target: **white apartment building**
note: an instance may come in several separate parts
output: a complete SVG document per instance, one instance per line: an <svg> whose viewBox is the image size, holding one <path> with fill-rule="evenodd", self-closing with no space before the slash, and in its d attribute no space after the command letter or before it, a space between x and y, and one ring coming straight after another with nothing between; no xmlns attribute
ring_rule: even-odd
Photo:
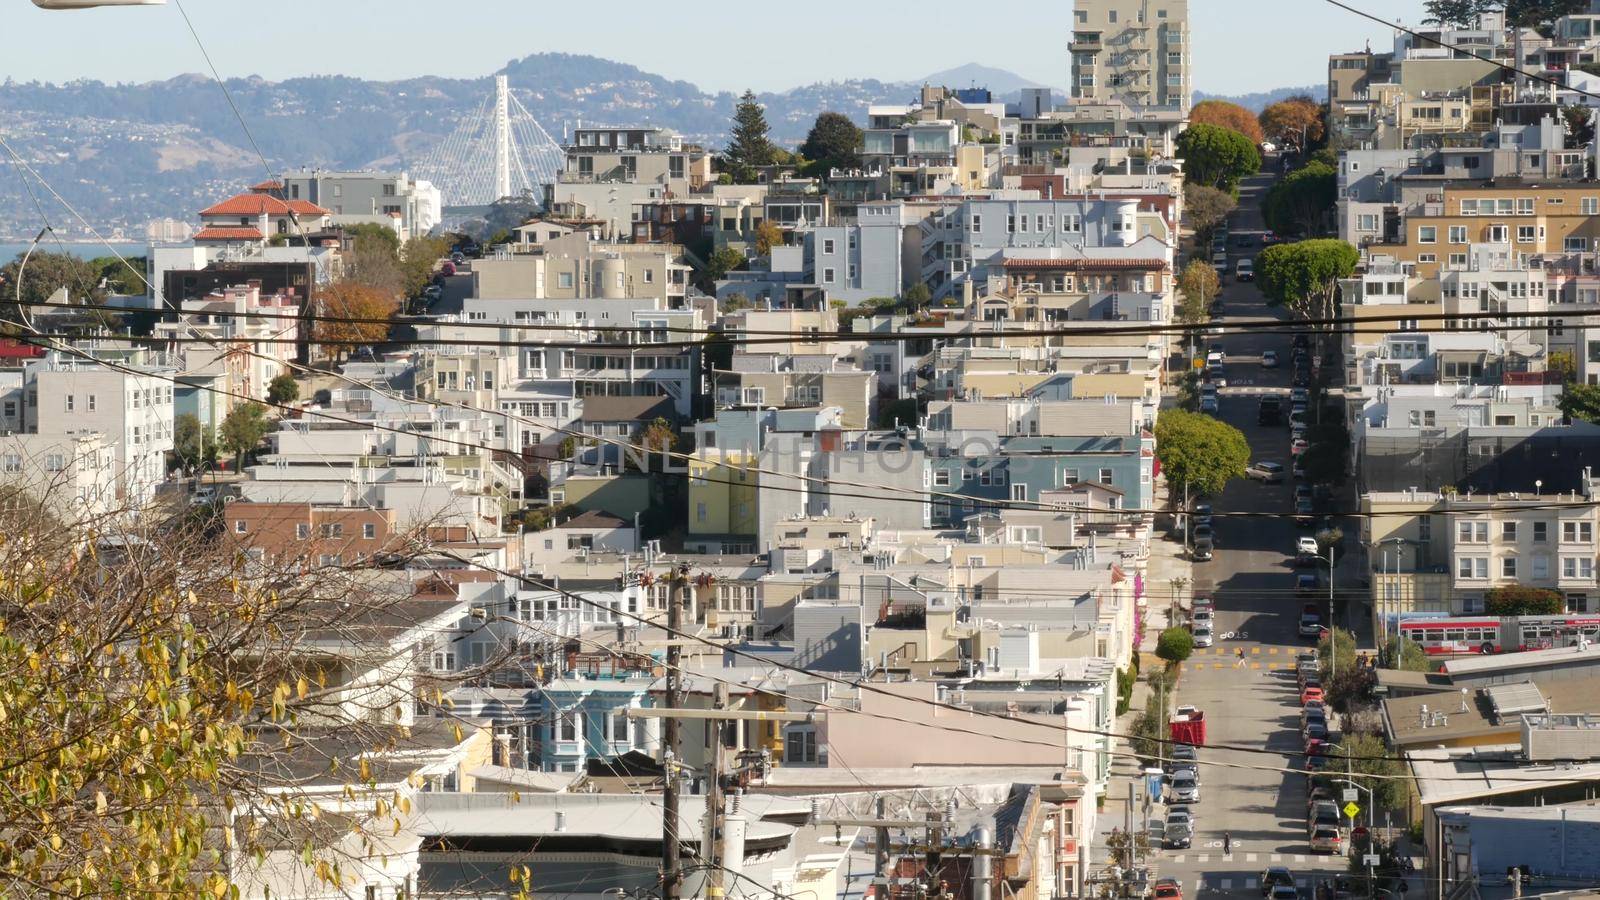
<svg viewBox="0 0 1600 900"><path fill-rule="evenodd" d="M0 485L20 488L42 499L49 508L64 521L73 522L108 515L118 507L116 455L102 434L91 432L43 434L0 434Z"/></svg>
<svg viewBox="0 0 1600 900"><path fill-rule="evenodd" d="M1071 45L1072 98L1080 102L1122 101L1136 108L1168 108L1189 111L1192 87L1188 0L1076 0Z"/></svg>
<svg viewBox="0 0 1600 900"><path fill-rule="evenodd" d="M101 433L115 456L117 501L137 509L151 501L166 472L166 454L173 449L175 368L163 364L128 366L140 370L138 375L53 353L25 367L22 393L23 416L28 434L50 435Z"/></svg>
<svg viewBox="0 0 1600 900"><path fill-rule="evenodd" d="M361 171L344 172L302 169L285 177L278 195L284 200L305 200L328 209L333 225L349 225L375 223L394 228L402 240L425 235L442 221L443 198L440 189L429 181L414 179L403 172Z"/></svg>

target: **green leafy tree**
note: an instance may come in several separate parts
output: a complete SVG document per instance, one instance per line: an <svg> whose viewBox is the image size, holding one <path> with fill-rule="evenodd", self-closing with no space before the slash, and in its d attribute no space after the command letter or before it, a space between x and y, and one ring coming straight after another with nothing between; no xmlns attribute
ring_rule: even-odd
<svg viewBox="0 0 1600 900"><path fill-rule="evenodd" d="M300 395L300 388L298 382L290 372L283 372L272 379L268 386L267 398L271 403L280 405L297 400Z"/></svg>
<svg viewBox="0 0 1600 900"><path fill-rule="evenodd" d="M1419 672L1427 672L1432 670L1432 664L1422 646L1406 637L1398 636L1390 640L1387 654L1390 666L1404 671Z"/></svg>
<svg viewBox="0 0 1600 900"><path fill-rule="evenodd" d="M180 468L192 472L207 463L215 463L217 455L215 439L209 429L204 428L198 417L190 413L183 413L175 417L173 434L174 444L174 460Z"/></svg>
<svg viewBox="0 0 1600 900"><path fill-rule="evenodd" d="M121 295L146 295L148 291L144 276L147 266L147 257L127 257L107 256L90 259L88 264L99 273L100 281L106 291Z"/></svg>
<svg viewBox="0 0 1600 900"><path fill-rule="evenodd" d="M1553 351L1548 354L1547 361L1547 370L1559 376L1563 384L1570 385L1576 377L1577 369L1573 353L1569 351Z"/></svg>
<svg viewBox="0 0 1600 900"><path fill-rule="evenodd" d="M73 255L35 249L27 259L26 268L20 265L26 253L20 255L0 269L0 299L10 302L17 300L17 285L20 271L21 282L21 303L44 303L58 290L65 287L72 302L79 303L101 303L105 293L99 286L101 272L89 262Z"/></svg>
<svg viewBox="0 0 1600 900"><path fill-rule="evenodd" d="M1180 274L1177 285L1182 295L1182 300L1176 312L1180 324L1195 326L1204 325L1210 318L1210 308L1220 289L1220 280L1213 266L1204 260L1196 259L1187 264Z"/></svg>
<svg viewBox="0 0 1600 900"><path fill-rule="evenodd" d="M449 253L451 241L442 237L424 237L413 237L400 247L397 257L403 283L404 293L409 296L416 296L431 282L437 262Z"/></svg>
<svg viewBox="0 0 1600 900"><path fill-rule="evenodd" d="M1185 187L1184 210L1192 229L1201 237L1208 238L1216 227L1224 222L1237 206L1237 202L1231 194L1202 184L1190 184Z"/></svg>
<svg viewBox="0 0 1600 900"><path fill-rule="evenodd" d="M825 111L818 115L804 142L799 147L799 154L810 161L811 174L825 177L830 170L849 170L859 168L860 164L859 152L863 144L863 132L847 115L831 111Z"/></svg>
<svg viewBox="0 0 1600 900"><path fill-rule="evenodd" d="M1244 135L1230 129L1208 124L1194 124L1178 136L1178 156L1183 160L1186 179L1191 182L1220 189L1231 194L1235 192L1239 180L1260 170L1261 158L1257 145Z"/></svg>
<svg viewBox="0 0 1600 900"><path fill-rule="evenodd" d="M1329 211L1333 209L1336 201L1337 177L1334 169L1320 162L1312 162L1292 172L1272 186L1263 199L1263 214L1267 226L1280 234L1301 233L1311 235L1322 232Z"/></svg>
<svg viewBox="0 0 1600 900"><path fill-rule="evenodd" d="M1585 106L1569 105L1562 108L1562 116L1568 144L1572 146L1581 146L1593 140L1595 133L1593 110Z"/></svg>
<svg viewBox="0 0 1600 900"><path fill-rule="evenodd" d="M1484 612L1489 616L1557 615L1565 611L1565 602L1562 594L1554 590L1517 585L1492 588L1484 593Z"/></svg>
<svg viewBox="0 0 1600 900"><path fill-rule="evenodd" d="M1359 252L1351 244L1335 239L1318 239L1268 247L1258 255L1255 266L1257 282L1270 304L1286 306L1304 318L1333 318L1336 313L1338 281L1351 275L1359 261Z"/></svg>
<svg viewBox="0 0 1600 900"><path fill-rule="evenodd" d="M1255 145L1260 145L1264 139L1262 128L1256 115L1245 108L1230 102L1219 100L1205 100L1194 105L1190 114L1190 123L1213 125L1234 131L1246 137Z"/></svg>
<svg viewBox="0 0 1600 900"><path fill-rule="evenodd" d="M918 282L906 290L903 295L904 303L912 313L925 309L931 299L931 293L926 284Z"/></svg>
<svg viewBox="0 0 1600 900"><path fill-rule="evenodd" d="M1470 28L1476 25L1480 13L1491 10L1499 10L1504 4L1499 0L1429 0L1424 5L1427 16L1421 20L1423 24L1437 25L1445 27Z"/></svg>
<svg viewBox="0 0 1600 900"><path fill-rule="evenodd" d="M1188 630L1180 626L1173 626L1162 631L1158 638L1155 652L1158 657L1170 663L1182 663L1192 655L1194 648L1193 636Z"/></svg>
<svg viewBox="0 0 1600 900"><path fill-rule="evenodd" d="M1527 27L1544 30L1557 19L1563 16L1582 12L1588 7L1588 0L1507 0L1505 7L1508 24L1517 27Z"/></svg>
<svg viewBox="0 0 1600 900"><path fill-rule="evenodd" d="M236 457L236 468L243 469L245 456L255 450L273 427L273 422L268 418L266 406L253 402L236 405L224 419L220 429L220 448Z"/></svg>
<svg viewBox="0 0 1600 900"><path fill-rule="evenodd" d="M1370 794L1380 808L1394 810L1404 809L1410 797L1409 768L1396 752L1389 749L1380 736L1369 734L1355 734L1344 737L1339 746L1339 754L1353 758L1350 763L1353 780Z"/></svg>
<svg viewBox="0 0 1600 900"><path fill-rule="evenodd" d="M1560 409L1569 420L1600 423L1600 385L1588 385L1575 383L1565 385L1560 401Z"/></svg>
<svg viewBox="0 0 1600 900"><path fill-rule="evenodd" d="M746 263L745 254L731 247L725 247L712 254L706 265L705 274L708 282L713 283L726 277L727 273L744 267Z"/></svg>
<svg viewBox="0 0 1600 900"><path fill-rule="evenodd" d="M737 182L745 183L755 181L757 169L774 164L776 157L776 150L769 137L770 131L763 108L752 91L747 90L736 107L730 143L723 157L723 165L726 171L732 174Z"/></svg>
<svg viewBox="0 0 1600 900"><path fill-rule="evenodd" d="M1230 480L1243 476L1250 459L1250 447L1244 436L1238 429L1213 417L1181 410L1166 410L1161 413L1156 424L1157 453L1169 483L1175 487L1174 496L1182 496L1185 485L1193 495L1219 495Z"/></svg>

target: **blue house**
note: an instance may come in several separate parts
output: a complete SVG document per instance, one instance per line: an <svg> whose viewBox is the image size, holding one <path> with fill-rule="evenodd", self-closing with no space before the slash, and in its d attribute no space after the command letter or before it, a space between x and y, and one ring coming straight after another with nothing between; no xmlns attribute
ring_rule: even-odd
<svg viewBox="0 0 1600 900"><path fill-rule="evenodd" d="M542 731L536 759L530 756L529 767L548 772L582 772L590 759L609 759L636 750L653 755L659 744L659 720L629 719L626 714L627 709L652 706L649 690L659 680L653 677L631 674L617 677L571 677L556 679L535 693L534 706Z"/></svg>

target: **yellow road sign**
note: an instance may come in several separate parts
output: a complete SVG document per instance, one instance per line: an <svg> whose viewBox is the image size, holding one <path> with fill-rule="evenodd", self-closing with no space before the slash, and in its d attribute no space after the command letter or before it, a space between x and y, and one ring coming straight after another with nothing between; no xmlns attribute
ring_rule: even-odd
<svg viewBox="0 0 1600 900"><path fill-rule="evenodd" d="M1349 802L1343 807L1343 811L1349 819L1354 819L1360 811L1360 807L1355 802Z"/></svg>

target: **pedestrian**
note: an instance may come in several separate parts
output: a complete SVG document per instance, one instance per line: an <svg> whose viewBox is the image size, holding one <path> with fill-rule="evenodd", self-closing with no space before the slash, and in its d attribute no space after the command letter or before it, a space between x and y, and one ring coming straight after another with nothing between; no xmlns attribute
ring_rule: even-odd
<svg viewBox="0 0 1600 900"><path fill-rule="evenodd" d="M1229 832L1225 832L1223 837L1224 853L1225 855L1231 855L1231 835Z"/></svg>
<svg viewBox="0 0 1600 900"><path fill-rule="evenodd" d="M1245 663L1245 651L1241 648L1236 648L1236 661L1235 668L1242 668Z"/></svg>

